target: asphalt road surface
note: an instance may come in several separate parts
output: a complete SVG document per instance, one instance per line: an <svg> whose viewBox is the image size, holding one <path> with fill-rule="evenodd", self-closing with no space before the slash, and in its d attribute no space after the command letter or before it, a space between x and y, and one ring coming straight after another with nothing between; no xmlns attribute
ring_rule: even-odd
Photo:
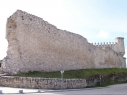
<svg viewBox="0 0 127 95"><path fill-rule="evenodd" d="M14 88L4 87L0 87L0 90L3 92L0 94L8 95L127 95L127 84L117 84L119 85L114 85L106 87L89 88L77 89L61 90L42 90L44 89L39 90L40 92L39 91L38 93L38 89L28 89ZM19 90L24 90L22 91L24 92L19 94Z"/></svg>

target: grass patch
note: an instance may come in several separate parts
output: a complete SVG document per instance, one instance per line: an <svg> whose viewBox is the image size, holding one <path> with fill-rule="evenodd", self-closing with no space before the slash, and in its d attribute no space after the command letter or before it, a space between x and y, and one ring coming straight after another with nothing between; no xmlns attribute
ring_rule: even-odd
<svg viewBox="0 0 127 95"><path fill-rule="evenodd" d="M127 69L123 68L107 68L103 69L89 69L73 70L66 71L65 70L64 75L63 77L67 79L76 78L82 79L86 79L87 83L90 84L88 83L92 81L93 83L95 79L97 81L95 86L89 85L87 86L90 87L101 87L99 86L104 87L110 85L116 84L127 83L127 81L126 80L122 80L126 78L127 78ZM36 77L51 78L61 78L61 75L60 71L50 72L41 72L35 71L33 72L23 73L15 75L15 76L26 77ZM101 83L100 80L100 75L101 77Z"/></svg>
<svg viewBox="0 0 127 95"><path fill-rule="evenodd" d="M116 73L115 74L123 73L127 74L127 69L121 68L106 68L104 69L88 69L74 70L65 71L64 74L64 78L78 78L85 79L83 78L88 79L89 79L89 77L96 75L106 75L104 76L108 75ZM36 77L51 78L61 78L61 74L60 71L52 72L43 72L33 71L35 72L31 72L19 74L15 75L15 76L30 77Z"/></svg>

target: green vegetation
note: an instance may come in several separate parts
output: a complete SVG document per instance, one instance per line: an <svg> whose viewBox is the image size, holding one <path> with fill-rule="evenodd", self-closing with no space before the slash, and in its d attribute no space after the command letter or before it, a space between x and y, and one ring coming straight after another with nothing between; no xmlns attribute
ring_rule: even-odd
<svg viewBox="0 0 127 95"><path fill-rule="evenodd" d="M100 87L104 87L117 84L122 84L127 83L127 82L119 82L117 81L113 82L109 81L111 82L103 82L100 84L99 82L97 85L93 86L87 86L87 88L89 88Z"/></svg>
<svg viewBox="0 0 127 95"><path fill-rule="evenodd" d="M64 78L75 78L86 79L87 83L90 84L88 83L92 81L93 83L96 80L97 81L95 86L93 86L93 87L97 87L101 86L102 87L110 85L123 83L127 83L126 79L127 77L127 69L123 68L107 68L103 69L89 69L73 70L65 71L64 74ZM14 76L29 77L36 77L51 78L61 78L61 74L60 71L52 72L41 72L36 71L32 72L25 73L19 74ZM87 87L92 87L92 86L87 85L89 86ZM101 78L101 82L100 80Z"/></svg>
<svg viewBox="0 0 127 95"><path fill-rule="evenodd" d="M103 69L87 69L75 70L65 71L64 74L64 78L78 78L85 79L83 78L88 79L91 77L96 75L100 75L107 76L113 74L117 74L122 73L127 74L127 69L122 69L124 68L120 69L122 68L107 68ZM15 75L16 76L31 77L36 77L51 78L61 78L61 74L60 71L52 72L43 72L33 71L35 72L31 72Z"/></svg>

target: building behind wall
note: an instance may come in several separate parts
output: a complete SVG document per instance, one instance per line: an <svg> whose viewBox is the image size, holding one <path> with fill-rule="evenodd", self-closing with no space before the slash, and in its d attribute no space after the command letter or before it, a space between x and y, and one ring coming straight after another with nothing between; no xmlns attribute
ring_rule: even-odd
<svg viewBox="0 0 127 95"><path fill-rule="evenodd" d="M91 68L125 68L125 63L126 65L125 59L123 56L125 53L124 42L124 38L120 37L116 37L116 43L112 44L111 43L105 44L92 44L88 42L86 38L85 38L80 35L69 32L70 31L61 30L45 21L43 19L27 13L20 10L17 10L12 16L8 18L7 22L6 31L6 38L8 41L8 48L7 55L4 59L1 67L2 71L10 74L14 74L19 73L31 71L38 71L47 72L65 70L73 70Z"/></svg>

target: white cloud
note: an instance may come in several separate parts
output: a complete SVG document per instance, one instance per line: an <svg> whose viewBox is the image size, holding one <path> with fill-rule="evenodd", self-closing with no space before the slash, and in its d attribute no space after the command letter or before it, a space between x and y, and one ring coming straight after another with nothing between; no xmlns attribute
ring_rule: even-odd
<svg viewBox="0 0 127 95"><path fill-rule="evenodd" d="M105 39L109 37L109 33L102 30L98 33L97 37Z"/></svg>

